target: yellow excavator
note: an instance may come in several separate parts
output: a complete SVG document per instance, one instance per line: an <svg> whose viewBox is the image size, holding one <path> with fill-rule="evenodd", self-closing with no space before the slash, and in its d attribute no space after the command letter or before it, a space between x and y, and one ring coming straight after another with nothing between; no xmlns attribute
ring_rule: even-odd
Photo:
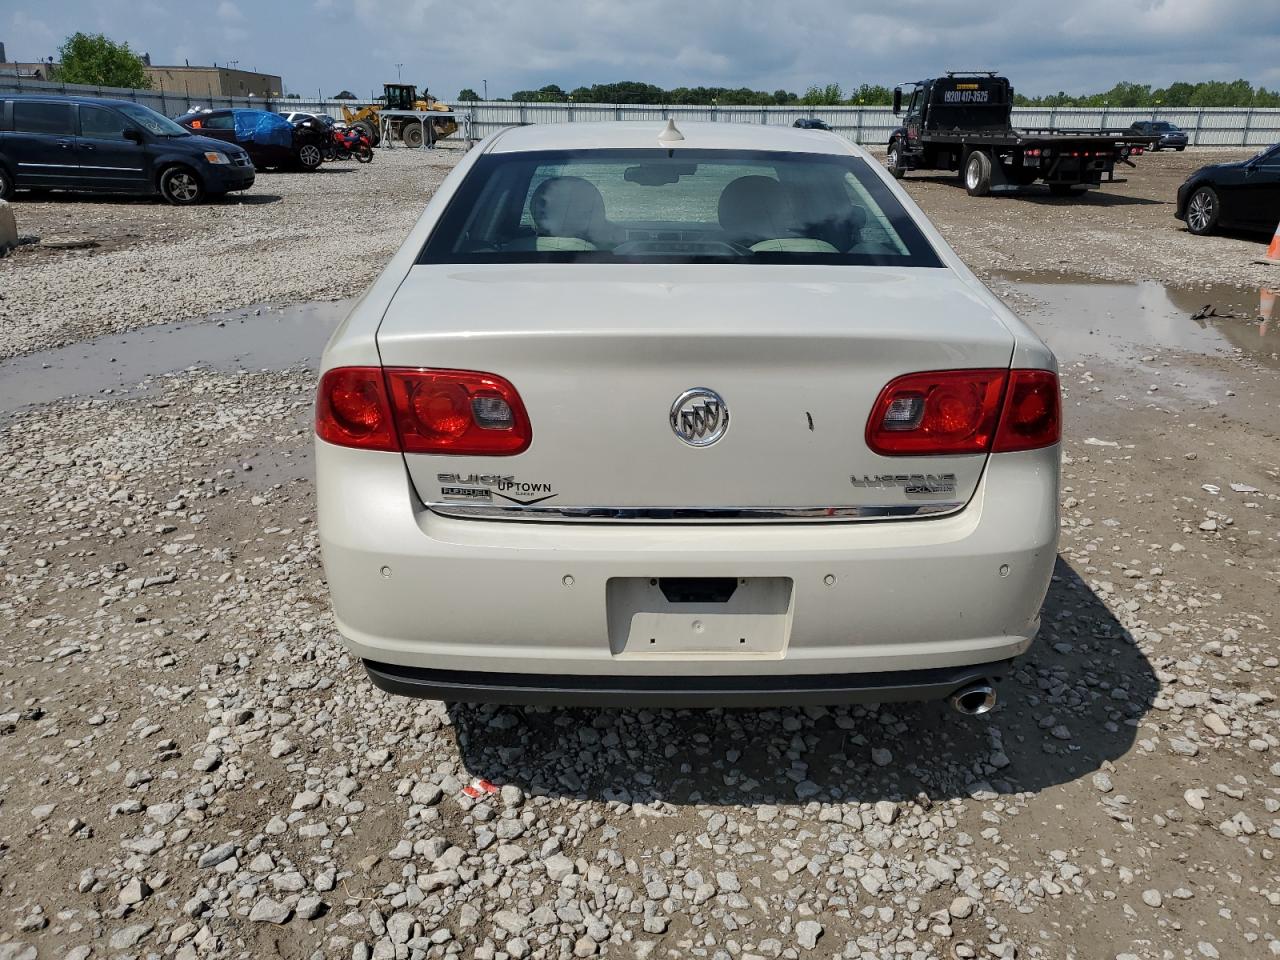
<svg viewBox="0 0 1280 960"><path fill-rule="evenodd" d="M421 112L434 111L449 112L452 108L426 93L419 99L416 86L411 84L387 83L384 87L383 104L363 107L356 111L344 106L342 110L344 119L349 126L361 129L376 147L381 138L381 110L411 110ZM393 140L400 140L408 147L420 147L423 142L424 131L418 119L410 117L388 117L388 129ZM450 117L431 121L434 141L445 138L457 131L457 123Z"/></svg>

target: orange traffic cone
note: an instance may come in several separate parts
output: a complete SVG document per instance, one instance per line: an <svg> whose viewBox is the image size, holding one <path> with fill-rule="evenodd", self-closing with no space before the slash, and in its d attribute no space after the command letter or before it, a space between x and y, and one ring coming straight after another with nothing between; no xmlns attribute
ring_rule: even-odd
<svg viewBox="0 0 1280 960"><path fill-rule="evenodd" d="M1264 257L1254 261L1255 263L1266 264L1280 265L1280 225L1278 225Z"/></svg>

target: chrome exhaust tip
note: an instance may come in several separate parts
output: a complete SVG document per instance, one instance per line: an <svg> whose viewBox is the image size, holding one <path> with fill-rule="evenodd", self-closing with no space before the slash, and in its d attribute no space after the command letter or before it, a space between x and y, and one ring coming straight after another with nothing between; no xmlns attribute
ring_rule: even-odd
<svg viewBox="0 0 1280 960"><path fill-rule="evenodd" d="M979 716L990 712L995 706L997 702L997 694L990 682L984 680L972 683L963 687L951 695L950 700L951 705L958 713L968 716Z"/></svg>

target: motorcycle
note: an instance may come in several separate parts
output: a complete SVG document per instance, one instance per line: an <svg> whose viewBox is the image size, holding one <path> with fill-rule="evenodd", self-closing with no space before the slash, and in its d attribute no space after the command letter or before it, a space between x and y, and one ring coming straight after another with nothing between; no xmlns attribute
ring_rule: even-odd
<svg viewBox="0 0 1280 960"><path fill-rule="evenodd" d="M368 163L373 161L373 152L370 140L360 129L352 127L344 130L334 129L326 149L325 160L344 160L354 157L359 163Z"/></svg>

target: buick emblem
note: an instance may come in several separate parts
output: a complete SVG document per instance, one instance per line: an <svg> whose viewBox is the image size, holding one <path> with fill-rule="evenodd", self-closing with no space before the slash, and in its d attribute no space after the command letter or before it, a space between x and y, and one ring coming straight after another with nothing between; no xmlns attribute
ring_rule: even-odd
<svg viewBox="0 0 1280 960"><path fill-rule="evenodd" d="M729 425L729 411L722 397L711 389L699 387L687 390L676 399L670 410L670 425L676 436L685 443L697 447L704 447L714 444L725 434Z"/></svg>

